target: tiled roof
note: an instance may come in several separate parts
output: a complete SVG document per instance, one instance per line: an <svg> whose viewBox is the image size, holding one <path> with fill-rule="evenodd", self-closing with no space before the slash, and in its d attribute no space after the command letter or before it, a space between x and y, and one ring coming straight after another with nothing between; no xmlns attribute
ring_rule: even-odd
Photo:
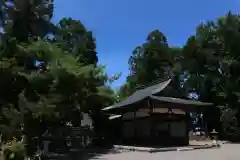
<svg viewBox="0 0 240 160"><path fill-rule="evenodd" d="M121 102L111 106L105 108L102 110L109 110L115 108L128 106L150 97L152 95L156 94L160 92L165 88L166 88L171 81L171 79L168 79L168 80L161 82L145 88L139 90L134 93L126 99L122 101Z"/></svg>
<svg viewBox="0 0 240 160"><path fill-rule="evenodd" d="M127 107L131 105L135 104L143 100L148 99L155 100L163 102L170 103L182 104L190 106L190 105L199 106L209 106L213 105L210 103L206 103L194 100L180 99L181 98L166 97L160 96L162 97L156 96L154 96L164 90L170 83L171 81L171 79L167 79L167 80L160 82L155 83L149 86L142 87L126 99L122 101L121 102L105 108L103 109L104 111L118 108Z"/></svg>

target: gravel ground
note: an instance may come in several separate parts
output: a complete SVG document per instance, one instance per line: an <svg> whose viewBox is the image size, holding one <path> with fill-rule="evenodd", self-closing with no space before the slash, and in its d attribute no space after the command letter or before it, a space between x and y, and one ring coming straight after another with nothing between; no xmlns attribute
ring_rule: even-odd
<svg viewBox="0 0 240 160"><path fill-rule="evenodd" d="M114 153L110 153L102 155L100 155L89 160L140 160L240 160L240 144L223 144L221 148L217 149L207 149L188 151L184 151L176 152L178 151L168 152L149 153L143 152L130 152Z"/></svg>

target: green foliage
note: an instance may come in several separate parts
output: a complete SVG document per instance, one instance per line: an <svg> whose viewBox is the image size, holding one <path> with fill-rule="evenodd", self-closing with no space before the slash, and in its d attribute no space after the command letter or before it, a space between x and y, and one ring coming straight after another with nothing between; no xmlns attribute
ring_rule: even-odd
<svg viewBox="0 0 240 160"><path fill-rule="evenodd" d="M238 118L236 116L238 111L234 110L230 108L225 107L223 108L222 109L221 119L220 119L223 125L221 126L223 126L223 130L225 134L226 138L227 138L233 141L238 141L240 137L239 138L240 134L240 129L238 125L239 125Z"/></svg>
<svg viewBox="0 0 240 160"><path fill-rule="evenodd" d="M24 160L25 156L25 149L24 144L20 143L22 142L17 142L16 140L12 140L12 141L8 143L8 144L3 147L3 151L4 157L5 160Z"/></svg>
<svg viewBox="0 0 240 160"><path fill-rule="evenodd" d="M95 135L100 134L104 128L104 122L105 118L100 111L104 107L110 105L116 101L116 94L108 85L118 79L120 74L116 75L112 77L108 77L103 66L97 64L98 59L97 57L95 40L90 32L79 21L63 18L57 25L53 25L50 21L52 14L53 4L44 0L40 1L22 1L16 0L13 7L8 7L1 10L2 17L1 21L8 20L4 25L5 33L1 36L0 51L0 107L0 118L1 125L0 130L3 135L4 142L11 139L15 136L20 140L22 135L26 135L24 141L27 156L34 156L38 144L34 142L36 137L41 139L43 133L49 128L67 127L70 122L74 127L81 126L82 114L85 112L90 114L94 123ZM49 35L53 36L51 39Z"/></svg>
<svg viewBox="0 0 240 160"><path fill-rule="evenodd" d="M240 16L229 13L224 17L197 26L196 34L190 37L187 42L182 48L170 47L164 34L158 30L152 31L148 36L145 43L135 48L129 60L130 74L127 78L127 82L116 92L110 87L111 83L119 78L122 74L117 74L111 77L107 76L105 67L97 64L98 58L96 50L96 42L91 31L87 30L81 22L70 18L63 18L56 26L50 22L53 12L53 5L50 1L44 0L35 1L29 0L24 1L12 0L14 5L10 7L1 2L0 19L6 32L1 34L0 49L0 124L0 129L5 142L15 136L18 140L25 134L26 154L32 156L36 151L35 137L41 138L43 133L50 127L64 127L70 123L74 126L81 126L82 114L88 112L93 121L95 135L101 138L107 129L107 117L101 113L101 109L125 98L134 92L135 88L140 85L145 85L156 80L163 79L170 76L174 78L175 89L180 97L192 92L198 93L201 101L209 101L226 107L221 108L221 118L224 134L228 137L233 137L236 141L240 136L239 130L240 114L239 110L240 94L239 71L240 67L239 54L240 48L238 44L240 37Z"/></svg>
<svg viewBox="0 0 240 160"><path fill-rule="evenodd" d="M27 41L29 38L38 37L38 36L43 37L51 30L54 28L50 21L53 14L53 1L51 0L23 0L10 0L10 3L11 1L13 5L9 6L2 4L1 11L1 17L0 21L3 23L5 32L12 37L14 37L18 40L23 41Z"/></svg>
<svg viewBox="0 0 240 160"><path fill-rule="evenodd" d="M165 75L169 74L168 68L171 67L171 62L170 58L169 49L166 38L160 31L156 30L152 32L151 32L147 38L147 42L141 46L137 47L136 48L133 52L133 54L129 60L130 67L131 71L131 75L130 75L132 80L137 80L138 84L143 85L148 83L155 79L163 78Z"/></svg>
<svg viewBox="0 0 240 160"><path fill-rule="evenodd" d="M239 102L239 93L240 89L239 84L239 63L240 65L239 56L239 46L237 43L240 39L239 33L240 23L240 17L229 12L225 17L221 17L215 21L210 21L205 24L201 24L197 29L196 36L190 37L186 45L184 46L183 50L185 61L189 62L183 64L185 70L187 70L189 74L189 78L186 84L188 90L197 92L200 96L200 100L205 101L212 101L217 105L228 106L225 108L220 108L222 111L222 126L225 136L232 137L239 137Z"/></svg>
<svg viewBox="0 0 240 160"><path fill-rule="evenodd" d="M97 64L98 60L97 54L96 51L96 44L95 40L92 35L92 32L87 30L80 21L77 21L70 18L63 18L57 25L55 36L55 40L63 50L68 52L77 56L79 62L86 65L91 64Z"/></svg>
<svg viewBox="0 0 240 160"><path fill-rule="evenodd" d="M146 41L147 42L140 46L137 46L133 52L131 57L129 58L130 74L127 78L127 82L120 88L119 93L120 99L124 99L135 91L135 88L142 85L146 85L152 82L160 79L164 79L167 77L174 75L178 76L182 74L181 59L182 57L181 52L181 48L169 47L167 39L163 33L158 30L153 30L148 36ZM178 86L180 87L180 81Z"/></svg>
<svg viewBox="0 0 240 160"><path fill-rule="evenodd" d="M205 101L212 102L216 105L227 106L224 108L219 108L221 111L221 119L222 130L221 134L229 139L229 137L236 140L240 140L239 126L240 116L239 108L240 96L240 86L239 79L240 59L239 54L240 48L238 43L240 40L240 16L229 13L225 16L212 21L208 21L199 25L196 30L196 34L189 37L186 44L181 48L168 47L167 40L164 34L157 30L152 31L149 35L146 43L136 48L129 60L130 69L131 75L127 78L127 82L120 88L119 93L120 99L123 99L132 94L138 85L144 85L167 76L172 76L177 84L174 89L179 90L180 95L185 96L192 92L197 93L201 101ZM212 117L217 117L213 115L207 119L210 123L217 121ZM218 114L217 112L213 112L213 114ZM216 127L216 125L210 127Z"/></svg>

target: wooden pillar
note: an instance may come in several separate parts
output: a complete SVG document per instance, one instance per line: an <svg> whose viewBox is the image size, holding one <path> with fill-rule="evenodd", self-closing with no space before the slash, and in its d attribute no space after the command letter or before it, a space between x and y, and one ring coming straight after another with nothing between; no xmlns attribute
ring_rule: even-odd
<svg viewBox="0 0 240 160"><path fill-rule="evenodd" d="M190 118L190 114L186 112L186 114L184 120L186 124L186 136L185 134L186 138L186 142L188 146L189 142L189 128Z"/></svg>
<svg viewBox="0 0 240 160"><path fill-rule="evenodd" d="M124 112L121 112L122 117L121 115L120 119L121 120L117 122L117 125L120 125L117 127L121 127L120 128L121 133L119 133L119 138L118 141L117 139L118 143L122 144L125 138L124 133L123 133L125 128L124 127L125 124L123 123L125 123L123 118L124 114ZM116 132L116 127L115 130Z"/></svg>
<svg viewBox="0 0 240 160"><path fill-rule="evenodd" d="M205 119L204 114L205 113L201 112L202 117L201 117L203 129L205 133L206 138L207 137L211 137L208 131L208 124L206 120Z"/></svg>
<svg viewBox="0 0 240 160"><path fill-rule="evenodd" d="M154 130L154 121L152 117L151 117L153 112L153 108L156 106L150 101L152 100L148 100L148 104L150 119L150 135L149 139L151 140L151 144L152 142L153 144L155 135Z"/></svg>
<svg viewBox="0 0 240 160"><path fill-rule="evenodd" d="M172 137L171 130L171 123L172 121L171 116L174 116L172 112L172 109L170 108L168 108L168 112L167 123L167 127L168 131L166 132L168 132L168 136L166 137L167 139L167 143L166 141L167 145L172 145L173 141L172 143L172 139L171 135Z"/></svg>
<svg viewBox="0 0 240 160"><path fill-rule="evenodd" d="M133 126L133 136L132 140L135 145L136 143L136 112L134 109L133 116L133 121L132 119Z"/></svg>

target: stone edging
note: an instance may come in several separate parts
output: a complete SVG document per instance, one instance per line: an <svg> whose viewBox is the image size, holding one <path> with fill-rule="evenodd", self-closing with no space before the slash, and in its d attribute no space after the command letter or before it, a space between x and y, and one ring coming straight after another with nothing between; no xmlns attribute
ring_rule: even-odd
<svg viewBox="0 0 240 160"><path fill-rule="evenodd" d="M114 145L114 148L128 151L132 151L147 152L151 153L160 152L178 151L190 151L198 149L206 149L215 148L219 148L222 146L218 145L217 146L215 145L208 145L189 147L180 147L164 148L152 148L138 147L128 146Z"/></svg>

